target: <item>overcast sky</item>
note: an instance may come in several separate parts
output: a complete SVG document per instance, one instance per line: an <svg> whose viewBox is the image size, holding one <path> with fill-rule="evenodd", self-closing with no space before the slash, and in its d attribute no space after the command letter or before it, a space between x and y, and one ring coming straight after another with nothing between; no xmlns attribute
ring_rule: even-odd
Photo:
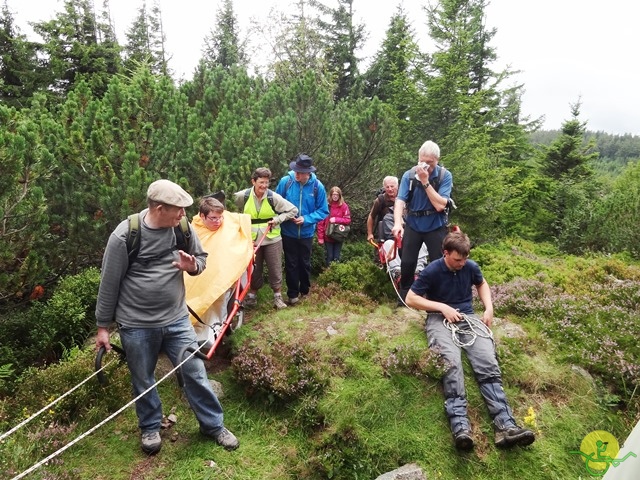
<svg viewBox="0 0 640 480"><path fill-rule="evenodd" d="M511 69L521 71L513 80L524 85L523 113L533 119L544 116L544 129L558 129L570 116L570 105L581 99L581 120L586 121L589 130L618 134L631 133L640 136L640 89L636 83L640 77L638 21L640 8L636 2L628 0L613 0L594 2L579 0L492 0L486 10L487 27L498 29L492 43L499 57L495 70L510 64ZM200 57L204 38L214 25L221 0L161 0L168 49L172 55L170 66L179 78L189 79ZM428 0L354 0L355 18L365 24L369 37L361 56L370 58L378 49L399 2L409 14L423 51L431 52L423 7ZM30 34L27 22L49 20L62 8L63 0L8 0L8 5L23 33ZM286 11L291 0L233 0L242 35L246 34L251 18L264 19L271 7ZM143 0L109 0L120 43L125 43L124 35ZM96 5L101 5L103 0L95 0ZM324 0L330 6L333 0ZM153 0L147 0L148 7Z"/></svg>

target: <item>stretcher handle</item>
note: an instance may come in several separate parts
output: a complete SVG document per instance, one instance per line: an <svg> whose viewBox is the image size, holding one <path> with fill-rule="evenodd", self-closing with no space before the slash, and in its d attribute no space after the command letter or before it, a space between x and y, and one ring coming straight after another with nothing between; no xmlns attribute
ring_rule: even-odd
<svg viewBox="0 0 640 480"><path fill-rule="evenodd" d="M103 371L101 371L102 367L102 361L103 357L107 351L106 347L104 345L100 347L97 353L95 363L95 371L99 372L97 375L97 379L102 386L107 386L108 382L107 378ZM121 361L126 361L126 356L125 351L120 347L116 345L111 345L112 349L117 352L119 356Z"/></svg>

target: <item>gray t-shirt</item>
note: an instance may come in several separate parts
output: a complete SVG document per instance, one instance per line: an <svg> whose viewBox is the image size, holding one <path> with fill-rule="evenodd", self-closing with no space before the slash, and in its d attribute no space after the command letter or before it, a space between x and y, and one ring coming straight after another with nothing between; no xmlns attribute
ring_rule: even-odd
<svg viewBox="0 0 640 480"><path fill-rule="evenodd" d="M121 222L110 236L104 254L96 310L97 326L102 327L109 327L113 321L125 326L140 328L164 327L187 315L188 311L185 299L185 288L183 278L183 271L173 266L172 262L178 259L175 233L173 228L154 229L147 226L144 221L147 210L141 212L140 232L140 247L137 259L129 266L126 244L129 228L127 219ZM193 275L201 273L205 269L207 255L193 229L190 225L191 234L187 253L195 256L198 269Z"/></svg>

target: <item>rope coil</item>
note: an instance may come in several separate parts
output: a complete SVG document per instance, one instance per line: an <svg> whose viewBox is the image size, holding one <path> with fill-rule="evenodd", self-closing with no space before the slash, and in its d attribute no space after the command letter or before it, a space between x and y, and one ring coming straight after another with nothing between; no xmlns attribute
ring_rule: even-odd
<svg viewBox="0 0 640 480"><path fill-rule="evenodd" d="M455 345L461 348L473 345L478 337L493 339L493 331L479 319L473 316L462 313L463 321L467 322L467 328L460 326L459 322L450 322L445 318L443 318L443 324L445 328L451 331L452 340ZM458 335L465 335L471 337L469 341L463 342Z"/></svg>

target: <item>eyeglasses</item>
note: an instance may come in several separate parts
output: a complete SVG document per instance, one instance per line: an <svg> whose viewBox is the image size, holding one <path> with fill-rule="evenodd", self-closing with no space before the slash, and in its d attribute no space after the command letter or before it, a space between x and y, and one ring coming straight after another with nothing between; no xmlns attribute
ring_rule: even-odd
<svg viewBox="0 0 640 480"><path fill-rule="evenodd" d="M224 218L223 216L215 217L210 216L206 216L205 218L210 221L213 222L222 222Z"/></svg>

